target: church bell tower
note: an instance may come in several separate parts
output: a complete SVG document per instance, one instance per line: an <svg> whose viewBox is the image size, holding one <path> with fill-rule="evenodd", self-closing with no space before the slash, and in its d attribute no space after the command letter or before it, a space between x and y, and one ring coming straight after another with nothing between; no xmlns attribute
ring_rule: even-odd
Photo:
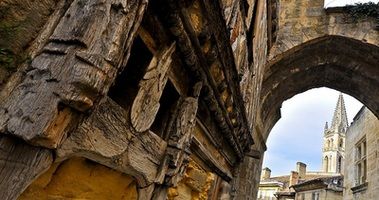
<svg viewBox="0 0 379 200"><path fill-rule="evenodd" d="M345 150L345 136L348 126L348 122L347 118L345 105L342 93L340 93L334 113L331 125L328 128L328 123L326 122L324 130L323 143L323 147L322 151L323 157L322 156L323 170L324 172L335 173L343 173L343 167L345 155L344 156Z"/></svg>

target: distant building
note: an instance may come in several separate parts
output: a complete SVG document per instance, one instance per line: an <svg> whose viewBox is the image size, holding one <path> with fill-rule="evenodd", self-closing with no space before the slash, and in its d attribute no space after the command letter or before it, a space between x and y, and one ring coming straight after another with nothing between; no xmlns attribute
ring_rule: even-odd
<svg viewBox="0 0 379 200"><path fill-rule="evenodd" d="M264 168L262 174L261 180L265 180L263 181L261 181L259 188L258 195L258 199L261 200L271 200L275 199L274 195L278 192L282 190L284 187L284 183L280 181L272 179L270 179L271 170L268 168Z"/></svg>
<svg viewBox="0 0 379 200"><path fill-rule="evenodd" d="M353 122L349 128L346 135L346 161L345 168L344 195L343 200L379 200L379 166L378 164L379 140L376 139L379 137L379 121L373 113L365 107L362 107L361 109L355 117Z"/></svg>
<svg viewBox="0 0 379 200"><path fill-rule="evenodd" d="M323 167L323 172L341 173L342 175L343 170L345 155L345 142L346 132L348 128L348 123L344 101L342 94L340 94L337 103L334 113L331 125L328 129L328 124L327 121L324 130L324 137L323 144L322 153L323 161L322 159Z"/></svg>
<svg viewBox="0 0 379 200"><path fill-rule="evenodd" d="M323 169L319 172L307 172L305 163L298 162L296 166L296 171L291 171L290 175L271 177L271 171L268 167L263 169L258 193L258 200L288 200L292 199L301 200L342 200L343 196L343 168L345 160L345 148L346 132L348 128L348 123L345 105L343 96L340 94L337 101L330 128L327 122L324 128L322 154Z"/></svg>
<svg viewBox="0 0 379 200"><path fill-rule="evenodd" d="M286 200L295 199L297 194L293 187L293 186L313 180L320 178L341 177L340 175L335 173L313 172L307 172L306 168L306 164L299 162L296 165L296 171L291 171L289 175L271 177L271 170L268 168L263 168L262 173L258 194L258 200L275 200L277 199L282 200ZM341 200L342 198L342 192L341 194Z"/></svg>
<svg viewBox="0 0 379 200"><path fill-rule="evenodd" d="M343 177L340 175L336 176L334 176L322 177L310 180L291 186L295 191L295 199L298 200L342 200L343 198Z"/></svg>

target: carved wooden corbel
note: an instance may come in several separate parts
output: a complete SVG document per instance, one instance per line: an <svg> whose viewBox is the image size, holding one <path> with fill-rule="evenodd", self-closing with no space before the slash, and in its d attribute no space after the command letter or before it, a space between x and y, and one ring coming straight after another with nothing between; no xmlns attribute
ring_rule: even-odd
<svg viewBox="0 0 379 200"><path fill-rule="evenodd" d="M163 164L162 169L166 169L163 182L164 185L169 186L176 185L181 179L184 173L189 160L189 148L192 140L193 134L193 130L195 126L196 122L196 116L198 105L198 99L202 86L202 82L197 82L193 88L192 94L188 97L181 98L178 103L173 119L174 121L169 129L169 134L168 145L166 151L165 158ZM163 177L158 177L158 181Z"/></svg>
<svg viewBox="0 0 379 200"><path fill-rule="evenodd" d="M57 160L63 160L73 156L82 156L127 174L131 175L136 178L139 187L145 187L154 183L159 166L163 158L166 147L166 142L153 133L149 131L142 133L135 133L131 127L129 117L129 113L111 99L106 96L95 109L92 114L81 123L77 129L67 138L57 150Z"/></svg>
<svg viewBox="0 0 379 200"><path fill-rule="evenodd" d="M158 56L154 56L149 65L146 73L141 81L139 85L140 88L131 108L131 123L134 129L138 132L143 132L149 130L154 121L160 105L159 102L160 99L168 79L168 75L167 73L172 61L171 57L175 49L175 42L168 47L164 49Z"/></svg>

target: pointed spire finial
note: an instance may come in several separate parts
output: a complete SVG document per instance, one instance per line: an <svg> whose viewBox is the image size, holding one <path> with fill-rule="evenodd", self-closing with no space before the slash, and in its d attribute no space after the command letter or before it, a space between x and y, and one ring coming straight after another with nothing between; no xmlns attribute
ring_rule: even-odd
<svg viewBox="0 0 379 200"><path fill-rule="evenodd" d="M345 132L348 126L347 116L346 111L344 100L342 93L340 93L338 99L336 107L334 113L331 125L330 130L334 132Z"/></svg>

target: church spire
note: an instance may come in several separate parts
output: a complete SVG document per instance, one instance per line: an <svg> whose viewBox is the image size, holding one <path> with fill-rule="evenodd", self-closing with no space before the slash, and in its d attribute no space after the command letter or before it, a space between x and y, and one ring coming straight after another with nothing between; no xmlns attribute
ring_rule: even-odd
<svg viewBox="0 0 379 200"><path fill-rule="evenodd" d="M347 118L345 105L342 93L340 93L335 110L333 117L331 126L329 130L333 131L334 132L345 133L346 130L348 126L348 123Z"/></svg>
<svg viewBox="0 0 379 200"><path fill-rule="evenodd" d="M324 134L327 134L328 128L328 122L326 122L324 128Z"/></svg>

